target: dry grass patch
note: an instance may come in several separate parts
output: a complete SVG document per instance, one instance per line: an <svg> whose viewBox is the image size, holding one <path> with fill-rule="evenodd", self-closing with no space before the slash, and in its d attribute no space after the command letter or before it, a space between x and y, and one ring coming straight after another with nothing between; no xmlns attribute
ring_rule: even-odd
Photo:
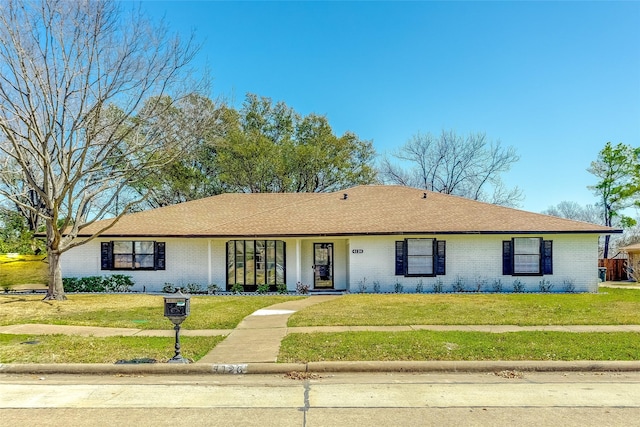
<svg viewBox="0 0 640 427"><path fill-rule="evenodd" d="M104 338L52 335L43 336L25 335L0 335L0 363L114 363L120 360L153 359L159 362L165 362L174 356L174 338L154 337L108 337ZM181 337L181 350L183 357L197 361L210 351L218 343L225 338L220 336L213 337Z"/></svg>

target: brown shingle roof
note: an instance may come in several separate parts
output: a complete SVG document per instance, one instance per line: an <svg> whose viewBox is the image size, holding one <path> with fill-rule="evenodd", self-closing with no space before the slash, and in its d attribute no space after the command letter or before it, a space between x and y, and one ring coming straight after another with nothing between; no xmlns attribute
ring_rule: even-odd
<svg viewBox="0 0 640 427"><path fill-rule="evenodd" d="M172 206L126 215L102 236L188 236L227 237L392 234L428 233L432 234L499 233L614 233L621 231L607 227L493 205L453 196L400 186L372 185L355 187L334 193L292 193L224 194ZM89 236L106 223L99 222L82 231L80 235Z"/></svg>

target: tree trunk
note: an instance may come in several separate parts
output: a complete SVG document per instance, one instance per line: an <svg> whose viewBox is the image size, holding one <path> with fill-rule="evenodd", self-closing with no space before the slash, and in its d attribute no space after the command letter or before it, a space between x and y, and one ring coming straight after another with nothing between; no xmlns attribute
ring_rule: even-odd
<svg viewBox="0 0 640 427"><path fill-rule="evenodd" d="M51 248L47 248L48 253L47 257L49 264L49 279L47 295L45 296L44 300L56 300L61 301L67 299L64 291L60 262L60 254L58 251Z"/></svg>
<svg viewBox="0 0 640 427"><path fill-rule="evenodd" d="M609 249L610 235L606 234L608 235L605 235L605 240L603 252L603 258L606 259L608 258Z"/></svg>

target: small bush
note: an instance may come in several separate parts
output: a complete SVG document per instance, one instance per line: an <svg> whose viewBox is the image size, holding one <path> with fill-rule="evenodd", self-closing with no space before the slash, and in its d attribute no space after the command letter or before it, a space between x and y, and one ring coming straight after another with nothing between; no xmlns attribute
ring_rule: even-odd
<svg viewBox="0 0 640 427"><path fill-rule="evenodd" d="M436 293L442 293L444 289L444 285L442 280L439 277L434 284L433 287L433 292Z"/></svg>
<svg viewBox="0 0 640 427"><path fill-rule="evenodd" d="M525 289L525 285L518 279L516 279L513 283L513 291L516 293L523 293Z"/></svg>
<svg viewBox="0 0 640 427"><path fill-rule="evenodd" d="M549 280L545 279L544 279L539 282L539 288L540 292L547 293L552 291L553 285Z"/></svg>
<svg viewBox="0 0 640 427"><path fill-rule="evenodd" d="M367 281L366 277L363 278L363 279L358 282L358 292L361 293L365 293L367 289L366 281Z"/></svg>
<svg viewBox="0 0 640 427"><path fill-rule="evenodd" d="M378 281L374 281L373 284L373 292L376 293L380 293L381 287L380 282Z"/></svg>
<svg viewBox="0 0 640 427"><path fill-rule="evenodd" d="M268 293L269 291L269 285L267 284L261 284L257 286L257 293L262 294Z"/></svg>
<svg viewBox="0 0 640 427"><path fill-rule="evenodd" d="M276 284L276 289L279 294L285 294L288 292L286 284L278 284L277 286Z"/></svg>
<svg viewBox="0 0 640 427"><path fill-rule="evenodd" d="M177 290L173 284L169 283L165 283L162 289L163 292L166 293L173 293L177 292Z"/></svg>
<svg viewBox="0 0 640 427"><path fill-rule="evenodd" d="M424 288L424 284L422 279L421 278L416 286L416 293L422 293Z"/></svg>
<svg viewBox="0 0 640 427"><path fill-rule="evenodd" d="M236 294L244 292L244 287L242 284L236 283L232 285L231 290L234 294Z"/></svg>
<svg viewBox="0 0 640 427"><path fill-rule="evenodd" d="M477 277L475 280L475 292L481 292L484 286L485 287L487 284L487 279L481 277Z"/></svg>
<svg viewBox="0 0 640 427"><path fill-rule="evenodd" d="M309 292L310 286L302 283L303 282L297 282L296 287L296 292L300 294L308 294Z"/></svg>
<svg viewBox="0 0 640 427"><path fill-rule="evenodd" d="M457 276L452 286L453 292L463 292L465 291L465 287L463 278L461 276Z"/></svg>
<svg viewBox="0 0 640 427"><path fill-rule="evenodd" d="M221 291L222 290L216 283L208 285L207 290L208 293L211 294L216 294L216 293Z"/></svg>
<svg viewBox="0 0 640 427"><path fill-rule="evenodd" d="M402 293L403 291L403 285L399 282L397 281L394 286L394 289L395 293Z"/></svg>
<svg viewBox="0 0 640 427"><path fill-rule="evenodd" d="M119 274L114 274L114 275L106 277L103 280L104 287L106 292L129 292L134 285L134 283L131 277L132 276L128 276Z"/></svg>
<svg viewBox="0 0 640 427"><path fill-rule="evenodd" d="M496 293L498 293L502 292L503 285L502 284L500 279L497 279L493 281L492 287L492 291Z"/></svg>
<svg viewBox="0 0 640 427"><path fill-rule="evenodd" d="M575 285L573 280L572 279L568 279L563 281L563 288L564 292L570 293L574 293L575 291Z"/></svg>
<svg viewBox="0 0 640 427"><path fill-rule="evenodd" d="M195 283L189 283L184 288L187 293L192 294L202 293L204 288L200 285Z"/></svg>

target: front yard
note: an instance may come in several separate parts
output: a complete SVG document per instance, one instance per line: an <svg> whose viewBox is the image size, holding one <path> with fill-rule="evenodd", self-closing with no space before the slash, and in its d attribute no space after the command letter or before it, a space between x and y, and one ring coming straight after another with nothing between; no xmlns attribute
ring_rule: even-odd
<svg viewBox="0 0 640 427"><path fill-rule="evenodd" d="M515 325L617 325L640 324L640 290L607 288L596 294L484 294L462 295L431 294L349 295L309 307L290 316L289 326L347 325L352 326L383 325L460 325L464 324ZM361 332L290 334L283 341L278 361L283 362L300 362L333 360L640 360L640 334L631 332L608 333L534 332L503 333L411 331L407 332ZM129 294L107 295L69 295L69 301L42 301L40 295L0 295L0 325L38 323L170 330L172 325L163 315L163 298L158 295ZM87 363L98 362L111 363L121 359L150 358L165 360L172 356L172 338L123 337L101 338L91 337L0 335L0 363ZM193 296L190 315L182 326L187 329L232 329L247 315L260 308L299 297L269 296ZM223 337L183 337L184 356L198 360L218 343Z"/></svg>

